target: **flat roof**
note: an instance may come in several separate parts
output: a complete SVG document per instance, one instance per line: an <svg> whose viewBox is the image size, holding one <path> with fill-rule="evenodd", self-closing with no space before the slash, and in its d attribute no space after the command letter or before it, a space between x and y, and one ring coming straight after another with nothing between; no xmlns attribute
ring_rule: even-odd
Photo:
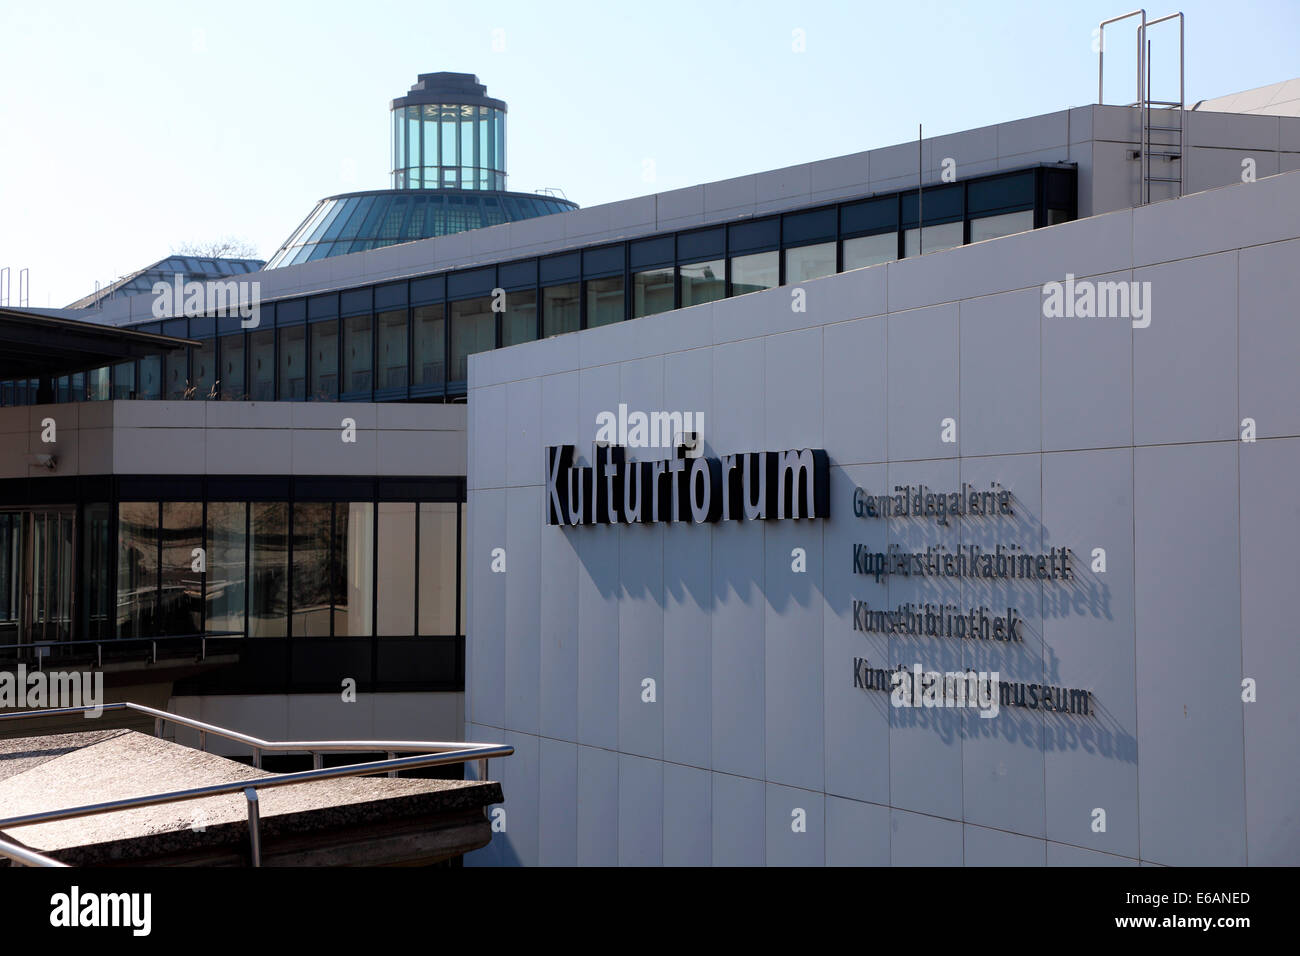
<svg viewBox="0 0 1300 956"><path fill-rule="evenodd" d="M0 308L0 379L21 379L58 376L100 367L127 360L201 344L194 340L64 318L22 309Z"/></svg>

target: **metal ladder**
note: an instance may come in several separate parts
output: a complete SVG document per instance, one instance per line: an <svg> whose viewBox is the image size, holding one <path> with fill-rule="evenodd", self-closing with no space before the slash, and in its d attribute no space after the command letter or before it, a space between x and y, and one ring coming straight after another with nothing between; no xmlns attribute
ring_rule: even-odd
<svg viewBox="0 0 1300 956"><path fill-rule="evenodd" d="M1140 17L1137 33L1137 100L1126 105L1141 110L1141 139L1137 157L1141 164L1139 205L1151 203L1151 184L1156 183L1177 184L1177 197L1183 196L1186 166L1184 13L1177 12L1148 21L1144 8L1102 21L1099 25L1099 104L1104 104L1104 29L1107 25L1134 17ZM1177 19L1178 23L1179 65L1179 101L1167 101L1151 97L1151 45L1146 33L1151 27ZM1152 157L1163 157L1168 161L1177 163L1177 176L1153 175ZM1157 133L1178 133L1178 147L1152 148L1152 132ZM1176 119L1178 125L1166 125L1167 116Z"/></svg>

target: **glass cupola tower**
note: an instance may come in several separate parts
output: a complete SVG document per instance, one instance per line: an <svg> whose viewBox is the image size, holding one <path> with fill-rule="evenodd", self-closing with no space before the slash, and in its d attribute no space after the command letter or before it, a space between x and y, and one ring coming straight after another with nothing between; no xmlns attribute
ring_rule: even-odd
<svg viewBox="0 0 1300 956"><path fill-rule="evenodd" d="M506 178L505 147L506 103L486 96L486 87L472 74L442 72L420 75L407 95L392 101L392 185L396 189L504 190Z"/></svg>
<svg viewBox="0 0 1300 956"><path fill-rule="evenodd" d="M439 72L420 75L407 94L390 102L391 188L345 193L324 198L264 266L271 269L417 240L574 210L578 205L551 190L528 193L506 191L506 102L486 96L486 88L474 74Z"/></svg>

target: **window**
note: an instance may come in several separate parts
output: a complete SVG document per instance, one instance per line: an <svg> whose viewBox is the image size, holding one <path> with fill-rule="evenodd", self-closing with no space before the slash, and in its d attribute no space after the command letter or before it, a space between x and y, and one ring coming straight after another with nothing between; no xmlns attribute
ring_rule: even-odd
<svg viewBox="0 0 1300 956"><path fill-rule="evenodd" d="M577 283L569 283L543 288L543 336L548 337L558 334L576 331L580 328L580 304Z"/></svg>
<svg viewBox="0 0 1300 956"><path fill-rule="evenodd" d="M451 380L464 382L467 378L468 356L481 351L489 350L495 347L495 313L491 311L491 298L483 297L451 303L452 324L451 329L452 346L451 351Z"/></svg>
<svg viewBox="0 0 1300 956"><path fill-rule="evenodd" d="M897 233L893 231L876 235L859 237L843 240L843 266L845 271L895 261L897 257L898 241Z"/></svg>
<svg viewBox="0 0 1300 956"><path fill-rule="evenodd" d="M456 597L457 593L457 504L437 502L419 504L419 634L424 635L452 635L457 633Z"/></svg>
<svg viewBox="0 0 1300 956"><path fill-rule="evenodd" d="M165 397L170 400L180 400L187 397L186 392L188 385L188 349L177 349L165 354Z"/></svg>
<svg viewBox="0 0 1300 956"><path fill-rule="evenodd" d="M374 507L369 501L334 504L335 529L333 539L331 570L331 597L334 636L372 636L374 569Z"/></svg>
<svg viewBox="0 0 1300 956"><path fill-rule="evenodd" d="M586 282L587 292L587 326L592 328L624 320L624 285L622 276L591 279Z"/></svg>
<svg viewBox="0 0 1300 956"><path fill-rule="evenodd" d="M293 575L292 637L330 636L331 581L330 576L332 505L328 503L310 503L298 502L293 507Z"/></svg>
<svg viewBox="0 0 1300 956"><path fill-rule="evenodd" d="M247 504L243 502L214 502L207 505L206 565L207 569L204 590L207 633L236 631L242 634L245 629L246 535Z"/></svg>
<svg viewBox="0 0 1300 956"><path fill-rule="evenodd" d="M537 339L537 293L533 289L525 291L513 291L506 294L505 310L502 316L502 345L507 346Z"/></svg>
<svg viewBox="0 0 1300 956"><path fill-rule="evenodd" d="M438 304L414 308L413 344L414 362L412 380L414 385L441 385L444 379L445 369L444 305Z"/></svg>
<svg viewBox="0 0 1300 956"><path fill-rule="evenodd" d="M380 312L377 317L378 330L379 370L378 389L403 389L407 388L408 352L407 309Z"/></svg>
<svg viewBox="0 0 1300 956"><path fill-rule="evenodd" d="M106 366L87 373L87 400L92 401L99 401L108 400L111 396L111 368Z"/></svg>
<svg viewBox="0 0 1300 956"><path fill-rule="evenodd" d="M250 334L250 357L249 376L251 380L251 393L253 401L271 401L275 400L274 381L274 330L268 329Z"/></svg>
<svg viewBox="0 0 1300 956"><path fill-rule="evenodd" d="M84 508L83 533L83 573L87 603L86 614L87 630L83 637L90 639L114 637L113 626L115 603L115 593L111 576L111 560L114 541L112 534L110 505L106 502L86 504ZM5 587L0 581L0 633L4 633L7 619ZM0 514L0 567L4 564L8 552L4 535L6 515Z"/></svg>
<svg viewBox="0 0 1300 956"><path fill-rule="evenodd" d="M918 229L912 228L905 230L904 241L904 255L908 257L942 251L962 245L963 231L963 223L958 221L949 223L924 226L919 237L920 245L918 249Z"/></svg>
<svg viewBox="0 0 1300 956"><path fill-rule="evenodd" d="M203 502L164 502L162 506L161 561L161 615L160 632L165 635L197 634L202 632L201 574L193 570L194 550L203 546Z"/></svg>
<svg viewBox="0 0 1300 956"><path fill-rule="evenodd" d="M244 337L241 332L224 336L220 340L220 362L219 387L221 398L228 400L242 400L246 398L245 379L245 350Z"/></svg>
<svg viewBox="0 0 1300 956"><path fill-rule="evenodd" d="M678 269L681 280L681 304L683 308L725 298L725 262L720 259L680 265Z"/></svg>
<svg viewBox="0 0 1300 956"><path fill-rule="evenodd" d="M984 217L971 220L970 227L970 235L971 243L1032 230L1034 214L1032 209Z"/></svg>
<svg viewBox="0 0 1300 956"><path fill-rule="evenodd" d="M137 397L141 399L157 399L161 398L162 382L162 368L161 355L150 355L139 360L139 385L137 391Z"/></svg>
<svg viewBox="0 0 1300 956"><path fill-rule="evenodd" d="M129 399L135 397L136 366L134 362L127 361L114 366L112 371L113 385L112 398L117 399Z"/></svg>
<svg viewBox="0 0 1300 956"><path fill-rule="evenodd" d="M155 502L121 502L119 506L118 535L117 632L119 638L155 636L158 601L158 555L159 503Z"/></svg>
<svg viewBox="0 0 1300 956"><path fill-rule="evenodd" d="M288 518L289 506L286 501L250 504L250 563L248 613L248 633L250 637L287 637L288 578Z"/></svg>
<svg viewBox="0 0 1300 956"><path fill-rule="evenodd" d="M216 377L216 339L203 340L201 347L191 351L192 364L191 383L194 388L193 398L204 400L215 397L214 388Z"/></svg>
<svg viewBox="0 0 1300 956"><path fill-rule="evenodd" d="M336 400L338 396L338 324L337 320L312 323L309 328L311 351L311 390L309 398L314 401L327 401Z"/></svg>
<svg viewBox="0 0 1300 956"><path fill-rule="evenodd" d="M342 393L369 393L372 389L373 364L372 359L372 323L370 314L344 319L344 364L342 386Z"/></svg>
<svg viewBox="0 0 1300 956"><path fill-rule="evenodd" d="M669 311L673 308L674 296L674 271L671 267L635 273L633 277L633 318Z"/></svg>
<svg viewBox="0 0 1300 956"><path fill-rule="evenodd" d="M829 242L786 249L784 253L785 257L785 280L788 285L836 273L836 246L834 242Z"/></svg>
<svg viewBox="0 0 1300 956"><path fill-rule="evenodd" d="M412 502L380 502L378 506L378 528L377 605L378 609L377 632L379 636L408 636L415 633L416 540L417 505Z"/></svg>
<svg viewBox="0 0 1300 956"><path fill-rule="evenodd" d="M279 367L278 390L280 400L303 400L306 394L306 326L299 325L279 329Z"/></svg>
<svg viewBox="0 0 1300 956"><path fill-rule="evenodd" d="M733 257L731 261L731 295L740 295L776 287L778 283L778 252L771 251Z"/></svg>

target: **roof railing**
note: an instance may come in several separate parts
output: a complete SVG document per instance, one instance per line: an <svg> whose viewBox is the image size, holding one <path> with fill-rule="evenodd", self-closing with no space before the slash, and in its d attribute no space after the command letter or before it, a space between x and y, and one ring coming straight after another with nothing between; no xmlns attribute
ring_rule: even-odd
<svg viewBox="0 0 1300 956"><path fill-rule="evenodd" d="M261 867L259 790L338 778L386 773L394 778L399 771L477 761L480 781L488 780L489 759L513 755L514 748L508 745L459 742L368 740L271 741L135 703L123 702L102 705L102 712L129 710L155 717L155 737L168 722L199 731L200 750L205 749L208 733L251 747L253 766L260 769L262 753L310 753L313 758L313 770L235 781L22 815L0 820L0 831L15 827L242 792L247 802L251 866ZM65 866L49 856L0 838L0 855L27 866ZM323 769L323 753L368 752L385 751L388 759ZM0 721L77 714L98 708L86 706L0 714ZM400 752L414 752L417 756L397 757Z"/></svg>

